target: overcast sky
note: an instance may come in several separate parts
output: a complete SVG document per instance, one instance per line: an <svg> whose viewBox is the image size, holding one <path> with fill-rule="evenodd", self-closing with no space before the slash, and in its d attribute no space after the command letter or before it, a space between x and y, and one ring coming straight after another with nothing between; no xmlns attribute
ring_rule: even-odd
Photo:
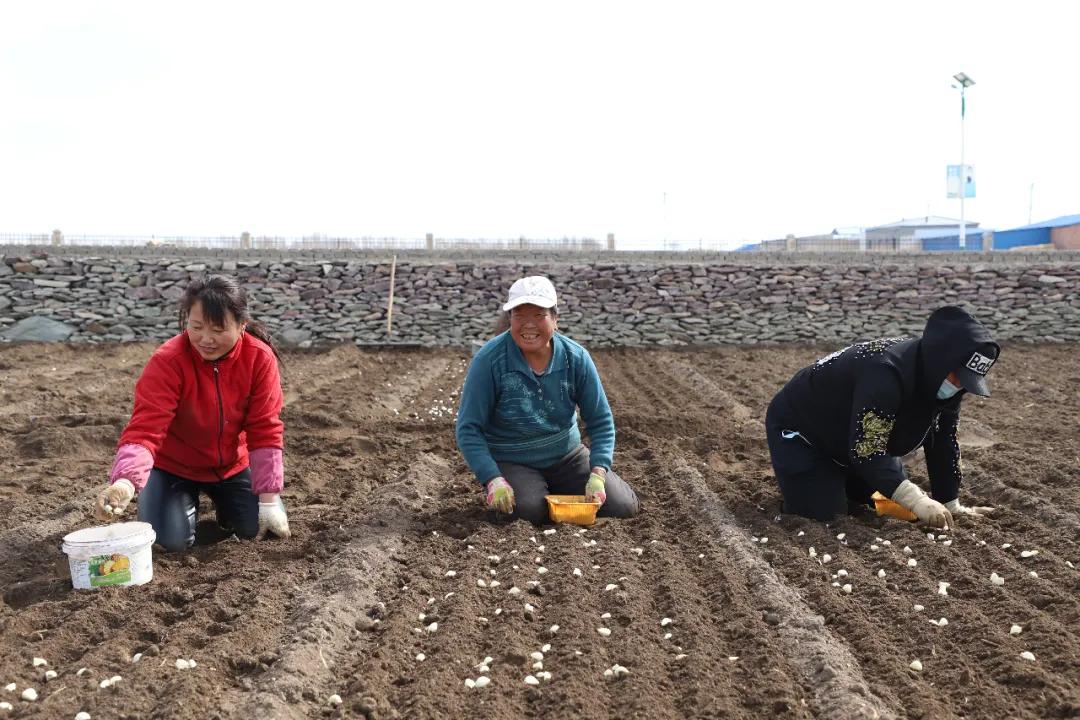
<svg viewBox="0 0 1080 720"><path fill-rule="evenodd" d="M998 229L1027 223L1032 182L1034 220L1080 212L1076 37L1080 4L1069 2L588 2L264 2L80 2L0 3L0 233L64 231L69 234L237 234L423 237L604 237L612 231L623 248L659 247L664 241L711 246L884 223L928 213L958 217L959 202L945 199L945 165L960 162L960 101L950 77L963 70L978 83L968 91L967 161L975 167L978 197L966 203L967 217Z"/></svg>

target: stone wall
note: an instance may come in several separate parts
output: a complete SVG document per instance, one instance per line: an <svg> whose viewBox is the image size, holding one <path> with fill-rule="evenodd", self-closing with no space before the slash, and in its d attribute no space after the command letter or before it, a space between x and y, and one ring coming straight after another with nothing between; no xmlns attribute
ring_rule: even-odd
<svg viewBox="0 0 1080 720"><path fill-rule="evenodd" d="M79 342L159 340L177 333L176 302L188 281L208 271L235 275L249 292L254 317L265 322L282 344L307 345L342 342L458 346L489 337L510 283L526 274L547 274L560 292L560 328L588 346L838 342L919 331L931 309L944 304L966 305L1002 340L1055 342L1080 341L1080 253L945 255L698 255L611 253L561 256L473 253L397 256L392 334L386 330L391 258L387 253L289 253L185 252L64 248L60 255L43 248L0 248L0 339L29 338L27 324L48 324L58 338Z"/></svg>

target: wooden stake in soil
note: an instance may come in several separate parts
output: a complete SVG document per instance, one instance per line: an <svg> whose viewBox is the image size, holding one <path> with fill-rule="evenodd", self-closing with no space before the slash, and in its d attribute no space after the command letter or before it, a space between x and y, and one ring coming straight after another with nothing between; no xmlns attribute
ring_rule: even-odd
<svg viewBox="0 0 1080 720"><path fill-rule="evenodd" d="M387 327L387 333L388 335L392 334L392 315L395 283L396 261L396 255L394 255L392 261L390 277L390 286L388 304Z"/></svg>

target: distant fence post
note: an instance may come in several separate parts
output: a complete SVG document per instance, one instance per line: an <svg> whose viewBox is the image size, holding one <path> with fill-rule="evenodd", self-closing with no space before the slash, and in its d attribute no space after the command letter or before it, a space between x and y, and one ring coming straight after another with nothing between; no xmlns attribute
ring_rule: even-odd
<svg viewBox="0 0 1080 720"><path fill-rule="evenodd" d="M615 251L615 237L614 233L607 233L607 250L611 251Z"/></svg>
<svg viewBox="0 0 1080 720"><path fill-rule="evenodd" d="M54 246L61 246L63 243L63 235L60 229L53 229L51 237L51 244Z"/></svg>
<svg viewBox="0 0 1080 720"><path fill-rule="evenodd" d="M796 236L792 234L788 234L785 239L785 247L787 252L793 252L797 250L797 241Z"/></svg>
<svg viewBox="0 0 1080 720"><path fill-rule="evenodd" d="M994 247L993 243L994 235L992 231L987 231L982 233L982 248L984 252L992 251Z"/></svg>
<svg viewBox="0 0 1080 720"><path fill-rule="evenodd" d="M246 232L242 232L240 240L240 248L246 250L250 250L252 246L251 236L250 233L245 231Z"/></svg>
<svg viewBox="0 0 1080 720"><path fill-rule="evenodd" d="M425 237L426 249L431 252L434 248L434 239L432 233L427 233Z"/></svg>

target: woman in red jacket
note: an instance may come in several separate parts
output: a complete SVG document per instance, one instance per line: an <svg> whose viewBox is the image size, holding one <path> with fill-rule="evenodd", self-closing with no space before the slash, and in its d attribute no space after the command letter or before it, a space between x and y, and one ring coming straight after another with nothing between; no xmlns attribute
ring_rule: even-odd
<svg viewBox="0 0 1080 720"><path fill-rule="evenodd" d="M138 491L138 519L152 524L159 544L171 551L185 550L194 544L199 492L206 493L214 503L220 526L241 536L262 539L268 531L286 539L290 534L285 510L279 496L283 486L283 424L279 416L283 403L276 350L264 328L250 319L245 292L230 277L212 276L191 282L180 302L180 333L155 350L136 384L133 416L121 436L108 487L99 494L94 513L102 522L120 516Z"/></svg>

